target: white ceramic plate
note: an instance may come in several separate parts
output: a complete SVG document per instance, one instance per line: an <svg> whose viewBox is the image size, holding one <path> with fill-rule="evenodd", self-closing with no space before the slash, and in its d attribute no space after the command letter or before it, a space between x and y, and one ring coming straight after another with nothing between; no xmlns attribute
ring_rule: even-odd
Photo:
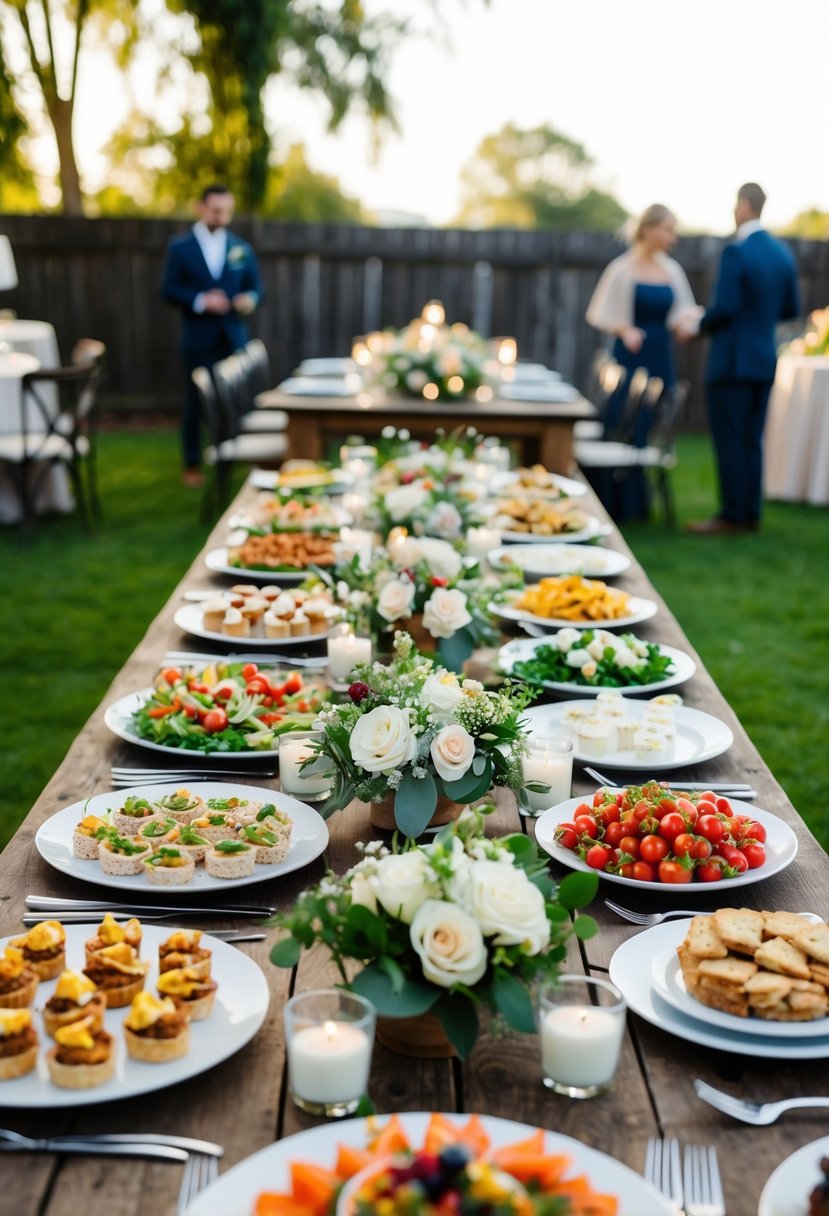
<svg viewBox="0 0 829 1216"><path fill-rule="evenodd" d="M308 577L308 570L287 571L254 569L234 566L229 563L227 546L208 551L205 557L205 564L211 571L233 576L238 583L271 584L282 586L297 585Z"/></svg>
<svg viewBox="0 0 829 1216"><path fill-rule="evenodd" d="M616 551L595 546L570 544L555 542L503 546L491 551L486 558L496 571L516 564L529 582L539 582L543 577L574 574L579 574L590 577L608 578L619 574L628 569L631 563L627 556Z"/></svg>
<svg viewBox="0 0 829 1216"><path fill-rule="evenodd" d="M42 858L56 869L80 880L125 891L137 891L163 895L165 901L195 895L203 897L207 893L274 880L309 864L322 854L327 846L329 837L327 825L316 810L295 798L271 789L230 782L187 782L187 790L206 799L213 798L239 797L258 802L271 802L292 818L293 824L289 853L283 862L273 865L257 864L251 876L234 879L219 879L208 874L203 866L196 866L194 881L182 886L159 887L151 883L144 873L134 876L118 876L105 873L97 861L76 858L73 853L72 838L75 827L86 814L101 815L104 811L122 806L128 796L137 796L153 801L175 792L183 785L180 781L175 783L134 787L96 796L86 801L80 801L57 812L42 824L36 835L35 844Z"/></svg>
<svg viewBox="0 0 829 1216"><path fill-rule="evenodd" d="M35 998L33 1020L41 1042L37 1068L25 1076L2 1082L2 1098L4 1107L47 1109L78 1106L124 1099L172 1086L201 1073L236 1053L256 1034L264 1019L269 1005L269 990L261 968L238 948L204 934L201 943L212 951L212 977L218 985L214 1007L208 1020L190 1024L191 1046L186 1056L166 1064L149 1064L127 1057L122 1027L128 1008L107 1010L104 1027L113 1035L116 1060L115 1076L100 1086L83 1090L63 1089L51 1083L45 1061L46 1051L54 1044L44 1030L39 1012L54 991L56 980L40 981ZM144 924L141 957L150 963L144 990L156 993L158 946L174 932L174 927ZM85 964L84 942L94 935L94 925L66 925L66 966L79 971ZM0 940L0 952L4 949L10 938Z"/></svg>
<svg viewBox="0 0 829 1216"><path fill-rule="evenodd" d="M616 691L626 695L644 694L661 691L686 682L696 671L695 661L684 652L669 646L658 644L660 654L669 657L673 663L673 672L664 678L648 684L617 687ZM516 662L531 659L539 647L550 644L550 636L516 639L501 647L498 653L499 666L507 674L511 673ZM543 681L542 686L547 689L594 698L603 690L603 686L589 686L573 682Z"/></svg>
<svg viewBox="0 0 829 1216"><path fill-rule="evenodd" d="M652 978L655 989L661 998L680 1013L710 1025L755 1036L785 1040L815 1038L829 1039L829 1016L809 1022L790 1022L767 1020L750 1016L743 1018L706 1006L698 1001L688 993L675 947L667 947L655 954L652 960ZM677 941L677 946L683 939L686 933L682 932Z"/></svg>
<svg viewBox="0 0 829 1216"><path fill-rule="evenodd" d="M761 868L749 870L730 879L721 879L712 883L694 882L679 887L658 882L645 882L603 872L598 873L601 879L625 886L635 891L655 891L675 897L680 890L683 898L730 890L762 881L780 872L792 863L797 853L798 841L792 829L779 817L733 798L728 799L735 813L749 815L766 828L767 836L766 845L767 860ZM591 798L587 797L569 799L544 812L536 822L536 838L540 846L556 860L571 869L593 872L573 851L562 847L554 839L555 829L560 823L569 822L576 808Z"/></svg>
<svg viewBox="0 0 829 1216"><path fill-rule="evenodd" d="M289 1163L307 1161L323 1167L333 1166L339 1144L361 1147L366 1143L366 1124L364 1119L352 1119L311 1128L270 1145L238 1164L199 1195L187 1209L187 1216L250 1216L257 1196L263 1190L282 1191L290 1189ZM619 1196L619 1216L670 1216L672 1210L669 1204L635 1172L614 1159L571 1138L547 1131L546 1144L549 1152L566 1154L573 1162L567 1176L586 1173L596 1189ZM535 1130L524 1124L489 1116L482 1116L482 1122L496 1147L523 1140ZM400 1114L404 1128L415 1145L420 1145L430 1116L426 1112ZM450 1114L449 1118L463 1125L469 1117Z"/></svg>
<svg viewBox="0 0 829 1216"><path fill-rule="evenodd" d="M829 1058L829 1035L822 1039L796 1040L782 1040L728 1031L685 1016L663 1001L653 987L651 975L652 955L671 945L676 946L687 931L688 920L665 921L634 935L616 949L611 959L609 973L610 979L622 993L631 1010L655 1026L686 1041L757 1059L772 1060L797 1060ZM692 890L692 886L682 887L683 896ZM699 884L710 887L716 884Z"/></svg>
<svg viewBox="0 0 829 1216"><path fill-rule="evenodd" d="M671 771L688 765L700 763L724 753L733 744L733 734L726 724L712 715L686 706L673 707L676 732L671 759L658 761L659 771ZM654 761L639 761L633 751L606 752L599 757L579 750L575 742L577 735L576 729L562 720L569 709L586 705L583 699L535 706L525 711L522 716L531 723L531 734L569 734L574 740L574 759L583 763L601 763L613 769L644 773L653 771ZM641 717L647 703L629 698L625 702L626 713L637 720Z"/></svg>
<svg viewBox="0 0 829 1216"><path fill-rule="evenodd" d="M829 1155L829 1135L808 1143L785 1159L770 1176L762 1192L759 1203L758 1216L807 1216L809 1194L822 1179L819 1163L822 1157Z"/></svg>
<svg viewBox="0 0 829 1216"><path fill-rule="evenodd" d="M576 399L579 395L578 391L571 385L561 382L536 383L520 382L499 385L497 392L498 396L504 400L549 403L569 402Z"/></svg>
<svg viewBox="0 0 829 1216"><path fill-rule="evenodd" d="M558 533L553 537L518 531L502 530L501 535L502 541L507 544L549 544L553 539L556 543L573 544L582 544L611 534L614 529L610 524L604 523L594 516L588 516L588 522L585 527L576 531Z"/></svg>
<svg viewBox="0 0 829 1216"><path fill-rule="evenodd" d="M202 639L237 644L242 643L246 646L266 651L271 648L280 651L286 647L306 646L315 642L324 641L328 635L328 630L324 633L309 634L300 637L270 638L255 634L242 638L208 630L203 627L203 609L197 604L189 604L179 608L174 615L174 623L186 633Z"/></svg>
<svg viewBox="0 0 829 1216"><path fill-rule="evenodd" d="M554 618L539 616L523 610L509 604L491 604L490 609L493 613L516 623L537 626L546 632L552 632L565 627L580 629L601 628L607 630L626 628L650 619L655 616L658 609L657 603L653 600L632 596L628 600L628 614L623 617L605 620L583 621L575 621L562 618ZM525 589L531 590L532 586Z"/></svg>
<svg viewBox="0 0 829 1216"><path fill-rule="evenodd" d="M341 495L351 488L354 480L351 474L339 468L331 470L333 480L329 480L327 475L308 473L301 482L293 479L285 481L279 471L255 468L249 473L248 484L260 489L272 490L278 487L284 489L294 489L300 491L319 491L332 496Z"/></svg>
<svg viewBox="0 0 829 1216"><path fill-rule="evenodd" d="M528 487L519 484L519 475L517 471L498 471L491 477L488 483L492 495L497 496L519 497L532 496L544 496L549 493L548 489ZM585 483L558 474L548 473L553 484L562 494L568 497L579 497L586 493L587 487Z"/></svg>

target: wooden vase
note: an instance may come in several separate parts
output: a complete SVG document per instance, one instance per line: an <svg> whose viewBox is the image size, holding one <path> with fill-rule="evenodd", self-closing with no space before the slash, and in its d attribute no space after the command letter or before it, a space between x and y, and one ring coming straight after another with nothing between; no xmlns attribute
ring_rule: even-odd
<svg viewBox="0 0 829 1216"><path fill-rule="evenodd" d="M394 796L393 794L378 802L369 803L371 825L380 830L391 832L398 830L394 815ZM437 828L457 819L466 804L458 803L441 794L438 798L435 810L426 828Z"/></svg>
<svg viewBox="0 0 829 1216"><path fill-rule="evenodd" d="M393 652L393 646L394 632L398 630L409 633L412 638L416 650L420 653L434 654L437 649L437 640L423 627L423 612L417 612L406 618L395 622L388 630L384 630L377 635L375 649L378 659L384 659L390 657Z"/></svg>
<svg viewBox="0 0 829 1216"><path fill-rule="evenodd" d="M376 1023L376 1038L385 1046L399 1054L415 1058L440 1059L455 1056L457 1052L449 1040L439 1020L429 1012L417 1016L396 1018L378 1016Z"/></svg>

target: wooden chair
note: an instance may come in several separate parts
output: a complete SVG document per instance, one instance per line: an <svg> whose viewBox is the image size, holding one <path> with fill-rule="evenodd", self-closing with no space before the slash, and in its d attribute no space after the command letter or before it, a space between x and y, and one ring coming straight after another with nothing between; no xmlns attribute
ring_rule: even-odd
<svg viewBox="0 0 829 1216"><path fill-rule="evenodd" d="M221 405L231 423L234 435L245 433L271 435L284 433L289 423L286 411L257 407L255 403L257 392L261 391L254 386L263 378L261 363L258 357L251 361L245 348L213 365L211 371Z"/></svg>
<svg viewBox="0 0 829 1216"><path fill-rule="evenodd" d="M23 376L21 384L21 425L19 431L0 436L0 462L6 466L19 497L21 512L21 530L25 536L35 520L37 495L44 478L52 467L63 463L69 474L84 527L91 527L92 511L99 517L100 509L94 470L88 463L94 445L96 397L102 370L101 359L91 356L65 367L38 370ZM52 385L57 395L57 407L51 394L44 390Z"/></svg>
<svg viewBox="0 0 829 1216"><path fill-rule="evenodd" d="M597 419L579 420L574 425L574 439L597 440L604 437L606 408L609 401L618 388L627 372L606 350L601 349L596 352L592 361L587 397L595 405L597 412Z"/></svg>

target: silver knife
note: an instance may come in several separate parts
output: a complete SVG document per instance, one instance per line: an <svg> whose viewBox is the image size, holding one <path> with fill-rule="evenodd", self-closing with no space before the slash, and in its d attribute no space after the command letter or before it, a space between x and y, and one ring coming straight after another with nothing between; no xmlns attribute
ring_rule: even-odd
<svg viewBox="0 0 829 1216"><path fill-rule="evenodd" d="M224 1153L223 1147L216 1143L188 1137L150 1133L102 1133L100 1134L76 1134L55 1136L48 1139L49 1144L54 1147L82 1143L132 1145L139 1144L155 1146L164 1146L221 1158Z"/></svg>
<svg viewBox="0 0 829 1216"><path fill-rule="evenodd" d="M179 913L183 915L196 914L218 916L232 915L249 916L269 916L275 914L277 909L265 906L235 906L219 905L208 907L183 904L176 906L120 902L105 900L87 900L35 895L28 895L25 900L26 908L32 911L49 911L53 912L76 911L110 911L133 915L156 913Z"/></svg>

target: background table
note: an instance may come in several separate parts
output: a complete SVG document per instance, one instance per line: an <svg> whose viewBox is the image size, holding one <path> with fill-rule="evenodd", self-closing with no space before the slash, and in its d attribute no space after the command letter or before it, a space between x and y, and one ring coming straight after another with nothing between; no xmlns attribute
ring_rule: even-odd
<svg viewBox="0 0 829 1216"><path fill-rule="evenodd" d="M573 427L576 420L596 418L595 407L579 394L567 402L520 401L497 398L485 403L467 400L429 402L422 399L401 397L377 399L367 393L352 397L303 396L284 393L277 388L259 395L256 402L265 408L285 410L289 416L287 432L290 456L316 460L325 458L328 443L339 443L350 434L377 434L383 426L390 424L409 430L413 438L432 442L438 425L448 432L460 427L475 426L479 431L519 445L521 462L528 464L539 462L552 472L567 474L573 469L572 446Z"/></svg>
<svg viewBox="0 0 829 1216"><path fill-rule="evenodd" d="M806 502L816 505L829 505L829 356L784 356L778 361L776 377L770 400L765 439L764 491L767 498Z"/></svg>
<svg viewBox="0 0 829 1216"><path fill-rule="evenodd" d="M0 319L0 344L9 344L14 350L32 355L39 360L41 366L48 368L60 366L60 358L56 334L52 325L43 321L19 319Z"/></svg>
<svg viewBox="0 0 829 1216"><path fill-rule="evenodd" d="M615 1087L604 1096L580 1104L550 1093L542 1086L538 1042L534 1036L497 1037L484 1031L468 1061L408 1059L376 1046L369 1091L380 1112L429 1109L489 1113L549 1128L578 1138L642 1172L648 1136L679 1135L685 1143L717 1143L724 1175L728 1216L755 1216L760 1192L769 1173L789 1154L827 1131L818 1111L797 1112L766 1128L748 1128L701 1104L691 1087L694 1076L756 1100L829 1092L829 1061L779 1062L692 1046L631 1015ZM315 1123L287 1099L281 1008L291 991L325 986L336 980L320 948L305 954L295 972L274 968L267 959L276 934L271 929L268 941L241 947L264 968L272 1001L263 1029L242 1052L208 1072L168 1090L130 1100L58 1112L2 1111L2 1125L34 1136L60 1131L155 1131L203 1136L226 1146L223 1170L273 1141ZM234 580L208 574L203 552L225 543L228 515L243 509L255 492L247 487L233 505L118 676L0 860L0 936L18 932L26 893L112 898L110 890L75 882L42 863L32 841L43 819L73 802L107 790L110 764L167 765L166 757L116 740L102 724L105 705L148 684L167 648L205 649L204 644L184 637L171 620L184 589L227 586ZM44 1157L0 1157L0 1188L7 1210L18 1216L142 1216L173 1213L181 1169L156 1163ZM735 890L734 901L751 907L811 910L829 917L829 860L787 799L702 664L681 691L687 705L714 713L730 725L736 739L728 753L682 773L682 779L750 781L759 791L758 805L784 818L798 833L800 853L789 869L761 883ZM613 917L598 900L591 910L600 922L599 936L570 947L568 969L604 976L615 948L638 931ZM617 583L632 594L657 599L659 614L635 629L643 637L683 648L699 660L676 622L635 561ZM328 863L340 873L358 858L354 843L371 835L367 807L357 802L331 818ZM244 904L269 903L288 909L300 891L323 875L321 860L296 874L232 894ZM511 792L501 791L490 831L501 833L523 828ZM641 908L685 905L678 896L647 897L609 885L599 891ZM698 895L690 906L712 911L723 897ZM192 925L234 927L232 917L218 916ZM576 768L575 791L581 794L594 788ZM617 533L607 546L629 553ZM587 507L602 516L601 507L589 496Z"/></svg>

